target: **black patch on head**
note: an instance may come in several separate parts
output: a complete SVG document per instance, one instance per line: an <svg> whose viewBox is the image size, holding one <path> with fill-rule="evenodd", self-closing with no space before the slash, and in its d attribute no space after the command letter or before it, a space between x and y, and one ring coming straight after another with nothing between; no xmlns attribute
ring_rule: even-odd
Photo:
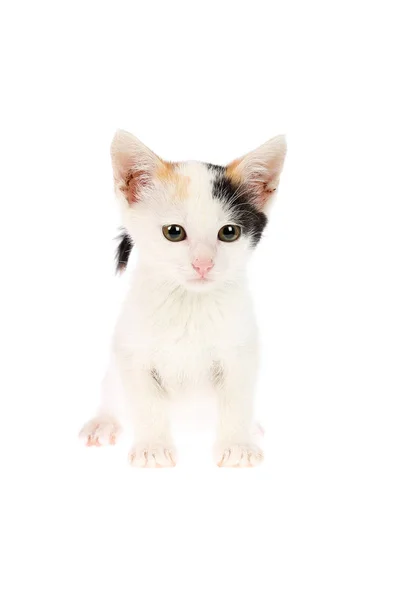
<svg viewBox="0 0 400 600"><path fill-rule="evenodd" d="M205 163L205 166L211 171L217 174L221 174L221 175L225 173L225 167L218 165L217 165L210 163Z"/></svg>
<svg viewBox="0 0 400 600"><path fill-rule="evenodd" d="M116 272L123 272L126 268L130 254L134 244L132 240L126 231L127 230L123 230L119 237L118 235L119 243L115 254L116 266Z"/></svg>
<svg viewBox="0 0 400 600"><path fill-rule="evenodd" d="M242 185L235 184L226 174L225 166L206 165L215 175L212 192L213 196L222 202L232 211L236 224L241 226L243 233L251 238L251 244L255 247L260 240L264 229L267 223L267 218L265 214L257 209L252 199L251 193Z"/></svg>

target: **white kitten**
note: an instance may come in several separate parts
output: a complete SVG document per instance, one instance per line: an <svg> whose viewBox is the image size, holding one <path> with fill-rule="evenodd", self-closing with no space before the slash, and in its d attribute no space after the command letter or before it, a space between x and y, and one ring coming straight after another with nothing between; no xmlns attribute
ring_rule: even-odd
<svg viewBox="0 0 400 600"><path fill-rule="evenodd" d="M88 445L115 444L122 418L133 424L135 443L129 456L133 466L174 466L175 450L170 431L168 408L170 399L183 388L196 388L212 381L218 400L218 427L215 451L217 464L221 466L254 466L262 460L262 452L253 439L253 398L258 366L257 330L246 282L246 265L254 247L260 239L267 221L266 212L277 188L286 150L285 139L279 136L225 167L194 162L170 163L164 162L128 132L118 131L113 140L111 150L116 192L126 233L121 240L118 257L119 268L123 268L134 243L138 253L138 261L131 287L116 327L110 368L104 382L102 402L97 417L85 425L81 434ZM120 385L124 402L124 417L117 405L116 383Z"/></svg>

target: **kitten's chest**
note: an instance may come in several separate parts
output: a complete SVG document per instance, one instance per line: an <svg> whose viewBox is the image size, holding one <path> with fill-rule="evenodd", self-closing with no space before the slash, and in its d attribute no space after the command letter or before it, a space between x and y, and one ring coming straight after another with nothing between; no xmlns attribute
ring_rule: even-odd
<svg viewBox="0 0 400 600"><path fill-rule="evenodd" d="M192 376L206 370L211 363L224 353L224 348L237 342L234 327L229 325L230 320L224 319L223 315L213 311L189 311L185 313L184 309L179 315L169 316L165 323L165 328L161 332L159 328L153 329L152 337L154 341L152 352L157 359L169 370L183 372Z"/></svg>
<svg viewBox="0 0 400 600"><path fill-rule="evenodd" d="M171 304L166 303L157 310L153 310L146 319L142 319L140 324L143 329L142 338L148 339L148 350L154 363L166 378L199 380L207 377L214 362L222 360L232 347L243 344L252 333L253 325L251 306L241 298L227 298L224 302L219 298L200 297L184 298Z"/></svg>
<svg viewBox="0 0 400 600"><path fill-rule="evenodd" d="M188 386L201 388L206 382L211 380L214 366L223 362L229 349L217 339L203 334L195 336L186 333L181 336L173 338L172 344L168 339L154 346L151 352L151 361L165 383L170 390Z"/></svg>

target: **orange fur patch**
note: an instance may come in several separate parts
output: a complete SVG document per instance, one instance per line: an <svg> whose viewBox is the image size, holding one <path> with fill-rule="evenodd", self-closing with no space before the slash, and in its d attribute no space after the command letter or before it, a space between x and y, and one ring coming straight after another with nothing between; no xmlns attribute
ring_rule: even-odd
<svg viewBox="0 0 400 600"><path fill-rule="evenodd" d="M241 159L237 159L233 161L226 167L226 173L228 178L234 183L238 185L242 182L241 174L239 166L241 162Z"/></svg>
<svg viewBox="0 0 400 600"><path fill-rule="evenodd" d="M159 180L173 186L173 197L182 201L188 194L188 187L190 178L179 173L176 167L178 163L167 162L160 159L159 164L153 176ZM140 187L150 184L152 174L147 171L130 169L123 182L119 186L120 191L124 194L127 200L131 204L138 200Z"/></svg>
<svg viewBox="0 0 400 600"><path fill-rule="evenodd" d="M179 173L177 169L178 163L172 163L161 161L161 165L157 170L155 176L160 180L170 184L174 187L174 197L182 201L188 194L188 187L190 178Z"/></svg>
<svg viewBox="0 0 400 600"><path fill-rule="evenodd" d="M160 164L157 169L155 174L158 179L162 181L169 180L174 177L176 164L177 163L167 162L160 159Z"/></svg>

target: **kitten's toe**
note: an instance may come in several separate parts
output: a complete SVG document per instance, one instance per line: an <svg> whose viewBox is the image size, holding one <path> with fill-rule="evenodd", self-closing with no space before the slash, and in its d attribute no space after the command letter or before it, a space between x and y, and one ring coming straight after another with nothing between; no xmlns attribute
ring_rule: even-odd
<svg viewBox="0 0 400 600"><path fill-rule="evenodd" d="M254 444L219 444L217 447L215 452L217 465L220 467L231 467L238 468L259 466L263 459L263 453L261 449Z"/></svg>
<svg viewBox="0 0 400 600"><path fill-rule="evenodd" d="M102 418L95 418L86 423L80 432L79 437L84 441L87 446L97 446L114 445L120 432L120 427L116 421L112 419Z"/></svg>
<svg viewBox="0 0 400 600"><path fill-rule="evenodd" d="M146 444L140 444L133 447L128 457L130 464L135 467L158 468L164 468L173 467L176 465L175 452L174 448L170 446Z"/></svg>

